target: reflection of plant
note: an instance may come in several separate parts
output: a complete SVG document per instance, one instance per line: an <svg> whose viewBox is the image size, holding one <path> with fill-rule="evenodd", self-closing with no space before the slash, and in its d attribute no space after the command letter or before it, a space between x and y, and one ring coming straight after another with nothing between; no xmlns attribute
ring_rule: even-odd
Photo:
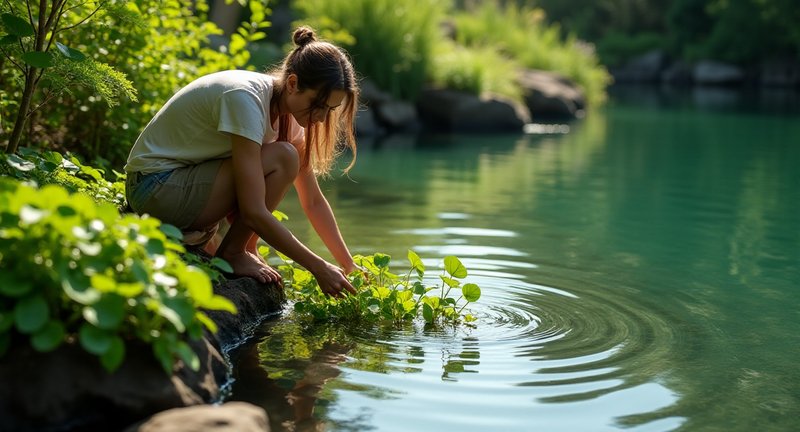
<svg viewBox="0 0 800 432"><path fill-rule="evenodd" d="M177 254L185 250L175 239L181 235L179 231L152 218L121 214L109 203L97 203L82 193L69 194L62 186L48 185L38 189L2 176L0 180L0 356L13 344L25 341L41 352L51 351L64 342L76 341L88 352L99 357L102 364L108 370L115 370L124 360L126 344L137 340L148 344L166 372L171 374L175 359L180 359L195 370L201 363L185 338L197 339L202 336L204 326L215 332L216 326L201 309L235 311L234 305L228 300L213 293L209 277L201 270L185 264Z"/></svg>
<svg viewBox="0 0 800 432"><path fill-rule="evenodd" d="M289 296L295 299L294 310L298 314L316 321L331 320L351 321L358 320L387 320L396 323L413 320L421 315L428 324L471 322L476 319L464 310L467 305L478 300L481 294L480 288L474 283L462 284L460 280L467 276L467 269L456 256L444 257L444 267L438 286L425 286L424 281L425 266L415 252L409 250L408 257L411 267L403 278L389 271L390 256L380 253L368 256L354 256L356 264L363 269L350 275L350 280L358 292L338 298L330 297L322 293L311 273L294 265L283 255L284 264L279 267L291 289ZM460 296L450 295L454 290L460 290Z"/></svg>

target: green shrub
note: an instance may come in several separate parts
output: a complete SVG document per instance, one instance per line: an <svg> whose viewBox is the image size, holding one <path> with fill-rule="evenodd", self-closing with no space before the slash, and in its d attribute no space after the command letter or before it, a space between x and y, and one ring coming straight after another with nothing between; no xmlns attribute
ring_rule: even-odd
<svg viewBox="0 0 800 432"><path fill-rule="evenodd" d="M196 370L200 361L186 341L201 338L204 327L216 332L216 326L201 309L235 312L235 307L228 300L213 293L210 279L202 270L185 264L178 255L185 250L175 239L181 236L178 230L153 218L122 214L110 203L97 203L82 193L70 193L59 185L48 185L38 189L7 177L0 177L0 356L12 345L29 342L36 351L51 351L67 341L75 341L88 352L97 356L104 367L113 372L124 360L126 348L132 341L140 341L152 347L153 354L168 374L178 358Z"/></svg>
<svg viewBox="0 0 800 432"><path fill-rule="evenodd" d="M372 80L381 88L404 100L415 100L430 77L435 46L442 37L439 27L449 7L449 1L431 0L300 0L294 3L301 15L301 22L313 26L324 37L345 47L353 59L354 65L360 74Z"/></svg>
<svg viewBox="0 0 800 432"><path fill-rule="evenodd" d="M239 68L252 68L247 45L264 38L269 10L265 6L266 0L249 0L250 16L231 37L229 43L220 49L211 45L210 38L223 33L215 24L207 20L208 3L185 0L109 0L105 9L77 28L60 35L64 43L79 50L94 61L108 64L127 77L138 92L138 101L122 98L114 109L109 109L107 101L90 87L75 86L40 109L27 137L27 146L70 151L92 161L99 157L119 167L125 159L131 146L142 129L163 104L180 88L199 76L216 71ZM0 80L8 75L6 95L12 99L21 96L21 88L13 77L12 64L1 64ZM8 118L7 109L0 104L0 117ZM47 94L38 94L41 102Z"/></svg>
<svg viewBox="0 0 800 432"><path fill-rule="evenodd" d="M539 9L527 7L519 7L510 2L505 6L501 6L498 1L487 1L472 9L457 13L454 18L456 23L456 42L468 47L483 47L493 49L529 68L557 72L571 79L584 90L589 103L595 105L602 103L606 98L605 89L610 82L610 75L600 64L592 46L578 40L573 36L562 38L560 28L554 24L549 26L544 23L544 12Z"/></svg>
<svg viewBox="0 0 800 432"><path fill-rule="evenodd" d="M75 155L65 155L51 151L38 152L27 148L20 148L17 154L4 155L0 156L0 175L15 178L21 181L30 182L40 186L51 184L59 185L65 188L70 192L80 192L92 198L98 203L111 203L119 208L123 207L125 201L124 174L114 171L115 181L107 180L105 171L82 163Z"/></svg>
<svg viewBox="0 0 800 432"><path fill-rule="evenodd" d="M513 100L521 101L522 92L516 80L508 78L515 76L520 67L516 61L497 52L494 48L486 46L470 47L459 46L449 41L440 44L434 57L432 72L432 80L435 86L462 91L477 95L489 93L503 95Z"/></svg>
<svg viewBox="0 0 800 432"><path fill-rule="evenodd" d="M297 266L285 256L279 255L284 262L279 268L286 281L288 296L294 300L294 311L302 318L312 321L338 321L342 322L381 321L400 323L422 317L426 323L438 325L446 323L453 324L475 321L475 317L465 310L467 305L478 300L481 294L480 288L474 283L461 284L468 271L456 256L444 257L444 267L437 286L424 279L425 265L416 253L408 250L408 257L411 267L405 275L399 276L389 270L390 256L379 253L369 256L354 256L355 263L364 270L355 272L349 277L358 294L347 294L338 298L325 295L320 289L311 273ZM262 254L268 254L268 249L262 249Z"/></svg>

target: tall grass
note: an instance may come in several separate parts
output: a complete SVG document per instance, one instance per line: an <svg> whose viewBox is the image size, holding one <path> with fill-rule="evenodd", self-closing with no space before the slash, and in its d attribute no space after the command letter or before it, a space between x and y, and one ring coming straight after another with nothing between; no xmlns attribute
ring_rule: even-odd
<svg viewBox="0 0 800 432"><path fill-rule="evenodd" d="M415 100L430 76L435 44L440 42L442 38L439 26L450 6L450 1L430 0L297 0L295 6L303 17L302 22L313 26L324 37L340 44L350 53L356 68L361 75L372 80L381 88L404 100Z"/></svg>
<svg viewBox="0 0 800 432"><path fill-rule="evenodd" d="M554 24L549 26L544 23L544 12L540 9L528 7L520 7L511 2L504 6L495 1L486 1L460 12L454 16L457 28L456 39L458 43L468 47L492 47L505 56L514 59L524 66L530 68L557 72L573 80L584 90L589 104L594 105L601 103L606 99L605 90L611 79L605 68L601 66L593 47L576 39L573 35L562 39L560 28Z"/></svg>
<svg viewBox="0 0 800 432"><path fill-rule="evenodd" d="M492 47L487 46L477 47L465 47L448 40L437 45L436 54L433 60L431 79L436 86L470 93L478 95L489 94L496 94L505 96L518 102L522 102L522 91L514 77L519 69L519 63L513 59L504 56Z"/></svg>

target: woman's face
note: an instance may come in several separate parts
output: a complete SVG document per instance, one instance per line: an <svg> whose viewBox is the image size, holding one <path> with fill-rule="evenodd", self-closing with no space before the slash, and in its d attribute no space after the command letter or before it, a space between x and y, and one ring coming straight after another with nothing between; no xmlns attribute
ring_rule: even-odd
<svg viewBox="0 0 800 432"><path fill-rule="evenodd" d="M346 96L346 92L342 90L332 90L326 101L320 103L317 99L317 95L318 91L313 89L306 89L304 90L291 92L287 98L287 105L290 112L298 123L304 128L316 123L325 121L330 111L340 106L343 102Z"/></svg>

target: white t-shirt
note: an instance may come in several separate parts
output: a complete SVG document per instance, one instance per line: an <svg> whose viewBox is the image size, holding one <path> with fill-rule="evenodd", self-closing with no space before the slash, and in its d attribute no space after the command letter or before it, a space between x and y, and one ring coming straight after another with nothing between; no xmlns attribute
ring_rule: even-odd
<svg viewBox="0 0 800 432"><path fill-rule="evenodd" d="M231 134L239 135L263 145L275 141L278 134L269 119L269 110L273 89L273 77L263 73L235 70L210 74L197 79L176 93L159 111L141 133L131 150L125 168L126 172L154 173L201 163L205 161L230 157L232 149ZM287 136L292 143L301 144L304 139L304 130L292 116L287 116L290 120Z"/></svg>

